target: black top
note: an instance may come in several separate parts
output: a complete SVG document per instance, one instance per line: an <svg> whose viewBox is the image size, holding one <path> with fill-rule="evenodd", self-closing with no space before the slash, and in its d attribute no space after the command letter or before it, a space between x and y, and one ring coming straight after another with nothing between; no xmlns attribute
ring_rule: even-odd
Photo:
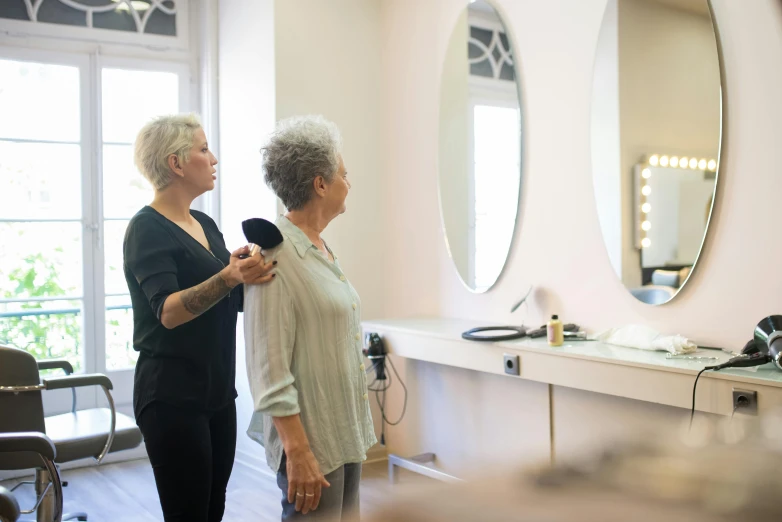
<svg viewBox="0 0 782 522"><path fill-rule="evenodd" d="M172 329L165 328L160 320L164 302L169 295L204 282L219 272L229 263L230 253L226 248L223 237L213 220L204 213L192 210L191 215L202 225L212 253L181 228L150 207L145 205L130 221L124 240L124 272L130 293L134 319L133 348L140 352L136 367L134 383L134 411L137 418L146 405L154 401L206 411L215 411L224 407L237 397L235 386L235 361L237 312L242 310L243 286L239 285L231 293L203 314L190 321Z"/></svg>

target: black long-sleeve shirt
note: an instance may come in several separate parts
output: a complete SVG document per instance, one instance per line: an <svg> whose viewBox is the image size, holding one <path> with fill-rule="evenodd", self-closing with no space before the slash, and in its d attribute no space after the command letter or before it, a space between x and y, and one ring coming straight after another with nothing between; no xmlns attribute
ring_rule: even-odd
<svg viewBox="0 0 782 522"><path fill-rule="evenodd" d="M236 314L242 309L243 286L239 285L226 297L200 316L172 329L165 328L160 321L164 302L169 295L202 283L221 271L229 262L230 256L221 233L212 219L203 213L191 209L191 214L203 227L211 252L181 228L149 206L145 206L130 221L124 240L124 272L130 293L134 319L133 348L140 352L135 372L133 401L136 418L140 415L145 406L154 401L205 411L215 411L224 407L237 396L235 388Z"/></svg>

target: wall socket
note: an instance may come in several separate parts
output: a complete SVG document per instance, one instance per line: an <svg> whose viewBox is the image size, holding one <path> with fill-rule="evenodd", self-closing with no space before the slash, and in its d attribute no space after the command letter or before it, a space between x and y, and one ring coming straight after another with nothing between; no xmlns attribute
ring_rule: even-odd
<svg viewBox="0 0 782 522"><path fill-rule="evenodd" d="M504 370L506 374L513 375L520 375L520 364L518 355L508 354L504 354Z"/></svg>
<svg viewBox="0 0 782 522"><path fill-rule="evenodd" d="M733 388L733 408L734 412L740 412L745 414L756 415L758 411L757 392L755 391L737 389Z"/></svg>

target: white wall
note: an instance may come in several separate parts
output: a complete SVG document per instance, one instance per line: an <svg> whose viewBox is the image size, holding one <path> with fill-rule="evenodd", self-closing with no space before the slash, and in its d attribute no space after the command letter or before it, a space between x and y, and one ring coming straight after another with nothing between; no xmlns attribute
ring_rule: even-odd
<svg viewBox="0 0 782 522"><path fill-rule="evenodd" d="M779 312L782 277L777 269L782 247L768 237L767 224L778 222L774 210L782 182L776 151L782 139L782 106L777 87L782 84L782 6L777 0L713 0L723 44L727 79L726 146L722 152L721 181L710 232L699 264L687 286L670 303L655 308L633 299L616 276L603 243L593 191L590 137L594 57L606 0L496 0L516 43L515 53L522 83L524 123L524 195L516 238L506 272L495 288L485 294L472 294L462 286L447 254L437 207L437 151L439 75L451 29L465 2L458 0L382 0L384 147L386 164L380 189L387 200L383 232L388 242L384 293L388 317L427 315L469 318L475 322L494 321L540 325L551 312L594 331L630 323L646 324L666 333L679 333L705 344L739 348L751 336L755 324L766 315ZM403 447L455 453L456 449L416 446L415 440L431 442L432 427L412 422L393 432L391 444L404 439ZM469 412L490 399L481 391L452 398L431 388L418 397L435 396L443 409ZM536 286L529 312L510 315L509 308L530 283ZM427 370L427 380L414 383L417 388L425 387L439 375L451 380L449 369L433 366ZM509 403L525 403L525 392L519 387L505 389ZM502 430L504 420L497 412L485 420ZM489 435L470 439L471 444L493 444ZM741 255L757 251L756 244L764 245L762 255ZM479 390L488 391L493 383L478 383ZM416 406L428 410L430 402ZM448 385L458 390L456 379Z"/></svg>
<svg viewBox="0 0 782 522"><path fill-rule="evenodd" d="M218 7L219 128L220 136L219 162L217 166L220 191L221 229L230 250L246 243L240 223L249 217L261 217L273 220L276 213L276 199L263 182L259 149L265 138L273 129L275 120L274 49L273 1L219 0ZM246 374L242 315L237 323L237 369L236 373L238 438L237 443L238 459L264 462L263 449L245 435L253 407Z"/></svg>
<svg viewBox="0 0 782 522"><path fill-rule="evenodd" d="M380 3L375 0L284 0L275 3L276 112L278 120L295 115L318 113L338 124L343 135L344 147L343 156L352 187L347 200L347 212L333 221L323 235L337 255L346 274L362 299L362 315L364 319L381 317L384 313L384 299L386 264L390 257L389 244L381 223L388 201L381 189L383 176L403 174L386 171L381 120L381 92L384 87L381 81ZM394 211L402 215L403 202L397 202Z"/></svg>
<svg viewBox="0 0 782 522"><path fill-rule="evenodd" d="M634 207L632 167L646 154L655 153L717 158L720 140L720 79L719 64L711 20L706 17L666 6L652 0L618 0L619 76L623 231L622 279L629 288L641 285L640 252L635 248L633 224ZM654 221L654 206L650 218Z"/></svg>
<svg viewBox="0 0 782 522"><path fill-rule="evenodd" d="M381 226L387 204L380 187L385 170L382 146L380 60L380 4L373 0L340 0L325 2L309 0L262 1L220 0L219 72L220 76L220 160L222 227L229 245L242 245L241 221L251 216L274 220L278 212L277 200L266 187L262 177L260 148L273 130L276 120L296 115L319 113L334 121L343 132L344 158L352 186L347 202L348 211L333 222L323 235L338 256L343 269L361 296L363 318L377 318L384 314L385 269L388 245ZM238 442L239 457L258 464L263 462L263 450L244 435L253 408L244 364L244 348L240 318L237 348Z"/></svg>

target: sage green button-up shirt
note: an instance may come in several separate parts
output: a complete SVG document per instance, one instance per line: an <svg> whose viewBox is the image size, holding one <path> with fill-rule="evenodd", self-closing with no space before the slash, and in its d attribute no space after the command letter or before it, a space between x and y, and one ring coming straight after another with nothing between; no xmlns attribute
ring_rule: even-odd
<svg viewBox="0 0 782 522"><path fill-rule="evenodd" d="M268 284L245 286L244 315L247 371L254 404L254 412L247 434L265 447L267 462L274 472L278 471L284 448L271 418L299 414L311 448L325 475L348 463L365 461L367 452L376 442L369 404L366 375L363 362L359 296L340 268L337 257L331 262L318 250L304 233L283 215L275 221L284 238L282 245L264 252L267 260L277 259L276 277Z"/></svg>

